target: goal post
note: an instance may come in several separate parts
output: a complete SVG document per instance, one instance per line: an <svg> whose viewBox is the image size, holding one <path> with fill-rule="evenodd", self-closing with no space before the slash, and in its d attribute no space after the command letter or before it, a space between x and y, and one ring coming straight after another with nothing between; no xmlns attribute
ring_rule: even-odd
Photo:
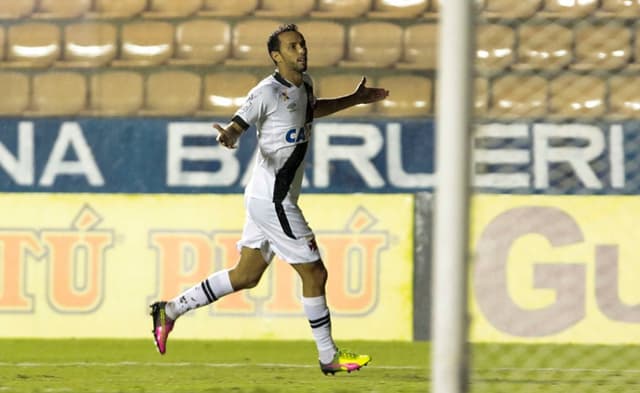
<svg viewBox="0 0 640 393"><path fill-rule="evenodd" d="M439 60L437 77L436 156L437 185L435 198L434 227L434 245L432 326L433 330L431 353L432 375L432 393L458 393L466 391L467 371L467 328L466 323L467 301L467 269L469 194L470 140L472 121L473 42L472 37L474 19L473 12L473 2L468 0L448 0L440 3L439 41Z"/></svg>

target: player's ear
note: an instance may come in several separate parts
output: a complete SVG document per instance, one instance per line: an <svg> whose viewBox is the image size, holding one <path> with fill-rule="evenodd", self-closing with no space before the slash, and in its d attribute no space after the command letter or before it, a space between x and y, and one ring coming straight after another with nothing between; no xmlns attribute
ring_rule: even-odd
<svg viewBox="0 0 640 393"><path fill-rule="evenodd" d="M281 55L279 51L272 51L271 50L270 55L272 59L275 63L279 63L282 60Z"/></svg>

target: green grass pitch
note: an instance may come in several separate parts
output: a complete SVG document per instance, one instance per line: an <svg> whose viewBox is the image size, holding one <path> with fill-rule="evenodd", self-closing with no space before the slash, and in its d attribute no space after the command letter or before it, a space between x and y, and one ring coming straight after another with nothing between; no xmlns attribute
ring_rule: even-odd
<svg viewBox="0 0 640 393"><path fill-rule="evenodd" d="M151 340L72 340L1 339L0 344L0 393L52 392L129 392L294 393L306 392L315 393L409 393L430 391L429 343L420 342L340 342L345 348L370 353L373 358L372 363L358 372L325 376L320 372L315 359L315 347L312 341L200 341L170 340L167 354L162 356L157 353ZM486 393L543 392L547 393L584 392L640 392L640 347L634 346L473 345L472 369L469 391Z"/></svg>

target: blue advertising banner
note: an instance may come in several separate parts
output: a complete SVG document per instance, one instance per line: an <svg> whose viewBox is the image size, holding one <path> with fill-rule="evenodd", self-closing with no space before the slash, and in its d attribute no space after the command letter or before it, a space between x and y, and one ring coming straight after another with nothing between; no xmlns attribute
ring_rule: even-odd
<svg viewBox="0 0 640 393"><path fill-rule="evenodd" d="M256 146L255 129L251 129L241 138L238 149L230 150L217 144L211 121L194 121L159 119L88 119L0 119L0 192L135 193L242 193L255 160ZM424 120L409 120L400 122L318 121L314 126L312 144L308 154L304 185L305 191L315 193L344 193L363 192L379 193L412 192L433 187L433 145L434 139L433 122Z"/></svg>
<svg viewBox="0 0 640 393"><path fill-rule="evenodd" d="M212 121L227 123L227 119L205 119L201 120L132 118L114 119L87 118L73 119L6 119L0 119L0 192L183 193L242 193L255 160L256 140L253 127L241 139L238 149L230 150L216 144ZM472 177L474 187L479 191L497 193L548 194L639 194L640 190L636 160L640 155L640 122L592 124L520 123L491 123L478 125L472 141ZM395 120L349 120L319 120L315 121L303 187L308 193L405 193L433 189L435 185L434 119Z"/></svg>

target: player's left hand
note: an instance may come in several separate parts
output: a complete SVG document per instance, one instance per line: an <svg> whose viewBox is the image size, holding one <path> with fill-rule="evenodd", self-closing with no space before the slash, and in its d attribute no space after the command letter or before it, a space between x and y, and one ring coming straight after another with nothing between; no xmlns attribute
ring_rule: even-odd
<svg viewBox="0 0 640 393"><path fill-rule="evenodd" d="M355 96L358 103L362 103L364 104L371 103L385 99L389 95L389 91L385 89L381 88L376 88L366 87L366 77L363 76L360 82L355 91Z"/></svg>

